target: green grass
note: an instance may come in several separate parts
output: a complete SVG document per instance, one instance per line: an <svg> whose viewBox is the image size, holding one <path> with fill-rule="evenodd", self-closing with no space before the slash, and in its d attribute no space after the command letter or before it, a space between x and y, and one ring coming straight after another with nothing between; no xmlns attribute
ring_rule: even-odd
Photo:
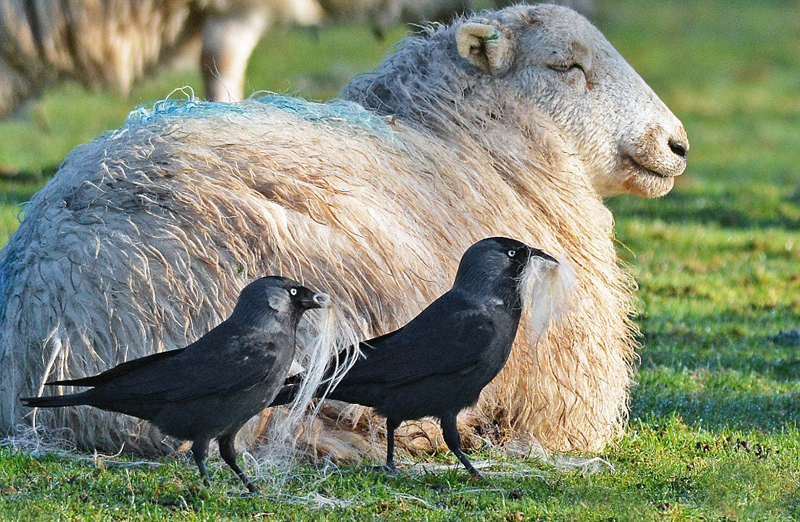
<svg viewBox="0 0 800 522"><path fill-rule="evenodd" d="M299 495L316 494L344 500L346 505L317 509L264 497L241 498L233 476L216 460L216 479L211 489L201 487L192 464L180 459L164 459L158 468L101 466L57 456L34 458L9 449L0 450L0 520L253 520L359 520L377 518L420 520L797 520L800 510L800 335L778 334L800 327L800 71L800 23L796 2L665 2L597 2L599 27L686 125L692 144L688 170L668 196L654 201L622 196L608 201L616 217L619 252L640 284L638 323L643 331L641 361L631 403L631 420L627 436L602 455L614 467L592 474L556 471L541 463L512 458L510 464L531 467L537 472L495 479L487 486L473 484L461 469L394 479L346 467L334 474L304 467L288 486ZM0 182L0 241L14 230L17 209L50 175L70 148L120 124L133 105L162 97L181 84L200 88L197 74L164 73L137 89L127 101L106 93L87 94L75 86L56 87L17 121L0 122L0 171L10 175ZM318 43L302 30L276 35L260 45L249 73L250 87L295 93L314 99L328 99L354 73L374 66L403 29L394 30L387 42L375 42L364 27L324 29ZM445 454L429 460L455 463Z"/></svg>

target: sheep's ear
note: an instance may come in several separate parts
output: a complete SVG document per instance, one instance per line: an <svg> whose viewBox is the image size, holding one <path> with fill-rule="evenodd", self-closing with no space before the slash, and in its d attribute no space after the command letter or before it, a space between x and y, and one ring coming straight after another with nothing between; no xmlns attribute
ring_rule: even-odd
<svg viewBox="0 0 800 522"><path fill-rule="evenodd" d="M511 64L512 58L512 49L508 38L495 26L483 23L465 23L456 28L456 41L459 54L475 67L487 73L494 74L505 72Z"/></svg>

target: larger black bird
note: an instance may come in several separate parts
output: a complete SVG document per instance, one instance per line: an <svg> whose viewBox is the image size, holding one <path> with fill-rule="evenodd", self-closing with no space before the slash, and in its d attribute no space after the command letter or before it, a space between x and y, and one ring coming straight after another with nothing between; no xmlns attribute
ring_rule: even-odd
<svg viewBox="0 0 800 522"><path fill-rule="evenodd" d="M440 418L445 443L473 476L483 479L462 451L456 419L460 411L476 402L482 389L502 370L509 356L519 323L523 304L520 289L522 274L533 257L544 261L543 266L555 267L559 262L547 254L513 239L497 237L483 240L471 246L462 257L453 287L401 329L361 343L362 356L329 394L327 398L373 407L387 419L387 451L386 468L394 472L394 431L404 421L429 416ZM273 402L273 406L290 402L296 394L298 375L289 380Z"/></svg>
<svg viewBox="0 0 800 522"><path fill-rule="evenodd" d="M187 348L159 353L127 362L93 377L46 383L50 385L91 386L89 390L77 394L21 399L27 407L56 407L78 405L89 405L105 410L124 413L150 421L166 434L180 439L193 441L192 450L194 459L204 480L209 482L204 462L211 439L218 439L220 454L251 492L257 490L236 463L235 436L246 421L266 407L275 396L287 376L295 354L297 324L305 310L329 306L330 300L327 294L314 292L293 280L280 277L264 277L249 284L242 290L231 316Z"/></svg>

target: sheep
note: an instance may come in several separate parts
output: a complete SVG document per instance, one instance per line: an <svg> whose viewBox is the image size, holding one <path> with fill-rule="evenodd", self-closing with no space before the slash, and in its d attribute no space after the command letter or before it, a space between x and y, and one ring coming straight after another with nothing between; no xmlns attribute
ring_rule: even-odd
<svg viewBox="0 0 800 522"><path fill-rule="evenodd" d="M400 21L407 23L418 23L424 21L432 21L447 22L456 15L470 11L472 7L470 0L319 0L320 5L328 16L333 19L359 23L369 23L375 36L382 40L385 36L385 31L387 27Z"/></svg>
<svg viewBox="0 0 800 522"><path fill-rule="evenodd" d="M278 23L292 22L306 26L314 26L322 22L323 12L316 0L148 0L133 2L122 0L70 0L60 1L0 0L0 117L8 115L25 100L38 94L47 85L66 78L75 79L88 88L111 87L126 95L134 82L158 65L178 58L192 47L198 40L202 40L201 65L207 98L226 101L240 100L243 95L245 69L250 55L265 29Z"/></svg>
<svg viewBox="0 0 800 522"><path fill-rule="evenodd" d="M163 438L128 418L95 411L40 412L27 416L15 398L40 394L44 381L91 375L128 359L186 345L226 316L244 283L262 274L281 273L327 291L363 336L382 334L406 322L449 286L462 251L479 238L498 235L514 237L568 260L575 270L574 296L565 315L533 344L519 335L506 368L482 395L466 425L498 442L538 443L554 451L597 452L624 432L636 341L632 315L635 283L618 263L613 241L613 218L602 198L621 192L652 198L665 195L685 168L688 142L684 127L595 27L571 9L545 5L512 7L459 19L407 39L374 70L355 77L342 91L343 100L320 104L272 94L234 104L168 100L133 112L124 126L70 152L56 176L28 203L22 223L0 255L0 431L9 434L26 426L69 427L80 447L163 451ZM354 458L367 447L369 415L334 403L323 407L324 418L307 429L318 450L339 458ZM423 423L397 439L411 449L429 449L441 442L438 431ZM250 445L256 441L264 422L249 429Z"/></svg>
<svg viewBox="0 0 800 522"><path fill-rule="evenodd" d="M576 11L589 19L595 14L596 10L593 0L542 0L543 3L548 3L568 7ZM492 0L492 6L497 9L520 3L513 0ZM534 2L526 2L530 4Z"/></svg>
<svg viewBox="0 0 800 522"><path fill-rule="evenodd" d="M0 118L10 114L26 99L37 95L47 85L66 78L77 80L87 88L110 87L126 95L134 83L158 65L179 59L201 43L200 63L206 98L219 101L237 101L243 98L247 63L262 34L271 26L292 23L307 27L316 27L329 17L351 19L360 17L371 21L376 28L395 23L402 18L414 22L433 17L449 17L464 10L466 5L460 0L427 0L422 4L400 0L245 0L152 0L132 2L121 0L67 0L59 2L16 0L0 0Z"/></svg>

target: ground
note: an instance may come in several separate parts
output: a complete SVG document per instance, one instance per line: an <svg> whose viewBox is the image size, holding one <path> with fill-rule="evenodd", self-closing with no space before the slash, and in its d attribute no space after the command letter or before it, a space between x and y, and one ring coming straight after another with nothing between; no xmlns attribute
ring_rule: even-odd
<svg viewBox="0 0 800 522"><path fill-rule="evenodd" d="M685 124L691 140L688 169L668 196L654 201L621 196L607 201L615 213L619 252L640 285L637 322L642 330L640 357L627 435L600 455L605 460L591 473L584 470L559 471L541 462L482 453L474 458L503 461L507 474L493 476L488 485L474 484L450 455L433 456L427 461L452 464L451 469L421 474L409 469L398 479L347 467L332 472L303 466L289 478L288 487L296 496L278 501L270 495L242 499L237 481L218 459L213 461L214 483L210 489L201 486L192 463L181 457L140 465L131 457L95 459L88 455L34 457L11 448L0 449L0 520L255 520L362 520L382 517L400 520L800 520L800 329L800 144L800 20L797 2L699 2L663 0L657 3L597 1L596 24ZM107 92L88 94L72 84L53 89L17 119L0 123L0 243L14 231L18 209L51 175L70 148L122 123L127 112L137 103L162 98L177 85L200 85L197 73L162 73L123 100ZM351 75L374 66L404 30L396 27L382 43L361 26L322 29L318 40L300 29L272 35L260 44L248 74L249 88L284 91L315 99L329 99Z"/></svg>

